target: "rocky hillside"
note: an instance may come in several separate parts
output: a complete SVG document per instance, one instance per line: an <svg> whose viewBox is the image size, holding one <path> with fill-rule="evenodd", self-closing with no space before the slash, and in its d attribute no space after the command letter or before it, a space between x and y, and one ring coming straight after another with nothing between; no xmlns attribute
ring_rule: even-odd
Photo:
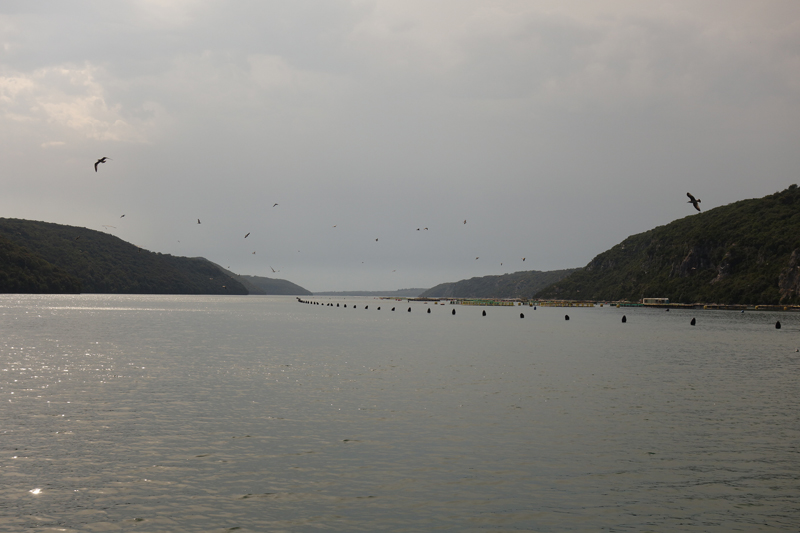
<svg viewBox="0 0 800 533"><path fill-rule="evenodd" d="M744 200L692 215L646 232L629 237L619 244L595 257L585 268L539 292L538 297L544 298L636 301L644 297L667 297L673 302L687 303L706 302L729 304L800 304L800 189L793 184L786 190L758 199Z"/></svg>

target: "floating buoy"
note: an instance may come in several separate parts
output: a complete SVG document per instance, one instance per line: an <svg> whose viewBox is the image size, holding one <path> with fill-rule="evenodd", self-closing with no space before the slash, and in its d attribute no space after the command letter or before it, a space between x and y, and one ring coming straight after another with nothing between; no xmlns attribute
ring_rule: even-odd
<svg viewBox="0 0 800 533"><path fill-rule="evenodd" d="M382 307L378 307L377 310L380 310L381 308Z"/></svg>
<svg viewBox="0 0 800 533"><path fill-rule="evenodd" d="M347 306L345 303L343 307L346 308Z"/></svg>
<svg viewBox="0 0 800 533"><path fill-rule="evenodd" d="M671 310L668 308L667 307L666 312L669 312Z"/></svg>
<svg viewBox="0 0 800 533"><path fill-rule="evenodd" d="M538 309L536 308L538 307L534 306L534 310Z"/></svg>
<svg viewBox="0 0 800 533"><path fill-rule="evenodd" d="M570 320L570 319L569 315L565 315L565 320L568 320L566 321Z"/></svg>
<svg viewBox="0 0 800 533"><path fill-rule="evenodd" d="M364 309L368 309L368 305L364 307L366 308Z"/></svg>
<svg viewBox="0 0 800 533"><path fill-rule="evenodd" d="M780 321L777 321L775 325L776 330L777 329L781 329L781 325Z"/></svg>
<svg viewBox="0 0 800 533"><path fill-rule="evenodd" d="M627 321L627 319L625 315L624 314L621 320L622 323L626 323Z"/></svg>
<svg viewBox="0 0 800 533"><path fill-rule="evenodd" d="M696 324L696 319L694 318L693 317L690 323L691 326L695 326Z"/></svg>
<svg viewBox="0 0 800 533"><path fill-rule="evenodd" d="M429 313L431 313L431 309L429 307L427 310L427 313L431 314Z"/></svg>
<svg viewBox="0 0 800 533"><path fill-rule="evenodd" d="M338 303L337 302L336 307L340 307L340 304Z"/></svg>
<svg viewBox="0 0 800 533"><path fill-rule="evenodd" d="M411 307L409 307L408 310L408 312L411 312Z"/></svg>
<svg viewBox="0 0 800 533"><path fill-rule="evenodd" d="M482 312L482 316L486 316L486 312L484 309Z"/></svg>
<svg viewBox="0 0 800 533"><path fill-rule="evenodd" d="M524 318L524 314L522 313L520 313L520 318L522 319Z"/></svg>
<svg viewBox="0 0 800 533"><path fill-rule="evenodd" d="M456 314L456 310L454 308L452 311L452 315L455 315Z"/></svg>
<svg viewBox="0 0 800 533"><path fill-rule="evenodd" d="M395 311L395 307L394 306L391 310L391 311Z"/></svg>
<svg viewBox="0 0 800 533"><path fill-rule="evenodd" d="M353 309L356 309L357 308L354 304L353 307Z"/></svg>

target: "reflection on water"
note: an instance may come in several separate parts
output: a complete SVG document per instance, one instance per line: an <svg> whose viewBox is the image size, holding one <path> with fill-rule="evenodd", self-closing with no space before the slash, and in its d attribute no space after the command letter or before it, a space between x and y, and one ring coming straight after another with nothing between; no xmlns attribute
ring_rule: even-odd
<svg viewBox="0 0 800 533"><path fill-rule="evenodd" d="M389 531L725 531L796 530L800 525L798 506L800 472L797 371L800 360L797 316L786 314L598 308L569 310L571 321L564 321L564 309L519 309L466 307L411 305L413 312L391 313L389 305L370 299L347 299L348 308L304 305L286 297L80 296L5 296L0 297L0 421L0 531L301 531L306 530Z"/></svg>

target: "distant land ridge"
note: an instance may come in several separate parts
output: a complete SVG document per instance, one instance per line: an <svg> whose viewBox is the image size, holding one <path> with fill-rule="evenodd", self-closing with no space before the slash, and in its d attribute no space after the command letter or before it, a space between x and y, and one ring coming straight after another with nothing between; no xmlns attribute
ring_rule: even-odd
<svg viewBox="0 0 800 533"><path fill-rule="evenodd" d="M418 297L427 289L421 288L408 288L406 289L402 289L390 291L352 291L320 292L315 292L312 294L319 296L331 296L344 297L348 296L357 297L383 296L390 297Z"/></svg>
<svg viewBox="0 0 800 533"><path fill-rule="evenodd" d="M460 281L440 284L422 293L419 297L462 298L532 298L536 292L551 284L564 278L579 269L566 269L550 271L522 271L508 274L477 277Z"/></svg>
<svg viewBox="0 0 800 533"><path fill-rule="evenodd" d="M151 252L126 242L113 235L85 228L28 220L0 218L0 242L4 245L0 260L0 291L24 293L33 292L62 293L187 294L248 294L247 289L240 283L227 275L205 258L189 258ZM26 261L34 268L30 276L14 267Z"/></svg>
<svg viewBox="0 0 800 533"><path fill-rule="evenodd" d="M636 301L645 297L664 297L675 303L706 303L759 305L800 305L800 189L794 184L785 190L762 198L744 200L691 215L645 232L631 236L612 248L598 255L584 268L540 291L536 296L545 299L625 300Z"/></svg>

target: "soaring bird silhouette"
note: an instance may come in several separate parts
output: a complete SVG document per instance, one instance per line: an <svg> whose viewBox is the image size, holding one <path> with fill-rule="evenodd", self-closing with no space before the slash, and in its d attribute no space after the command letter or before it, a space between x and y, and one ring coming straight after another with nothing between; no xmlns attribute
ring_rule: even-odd
<svg viewBox="0 0 800 533"><path fill-rule="evenodd" d="M249 232L243 237L246 238L250 235L250 232Z"/></svg>
<svg viewBox="0 0 800 533"><path fill-rule="evenodd" d="M281 271L278 270L275 270L274 268L270 266L271 269L273 273L277 273Z"/></svg>
<svg viewBox="0 0 800 533"><path fill-rule="evenodd" d="M691 203L695 208L697 211L701 211L701 210L698 204L702 201L699 199L695 199L695 198L692 194L687 192L687 197L688 195L689 201L686 203Z"/></svg>
<svg viewBox="0 0 800 533"><path fill-rule="evenodd" d="M109 158L104 156L96 161L94 165L95 170L97 173L98 169L98 164L104 163L108 160L112 160Z"/></svg>
<svg viewBox="0 0 800 533"><path fill-rule="evenodd" d="M201 222L199 218L197 220L197 224L201 224Z"/></svg>
<svg viewBox="0 0 800 533"><path fill-rule="evenodd" d="M278 203L274 203L272 207L278 206L279 204Z"/></svg>

